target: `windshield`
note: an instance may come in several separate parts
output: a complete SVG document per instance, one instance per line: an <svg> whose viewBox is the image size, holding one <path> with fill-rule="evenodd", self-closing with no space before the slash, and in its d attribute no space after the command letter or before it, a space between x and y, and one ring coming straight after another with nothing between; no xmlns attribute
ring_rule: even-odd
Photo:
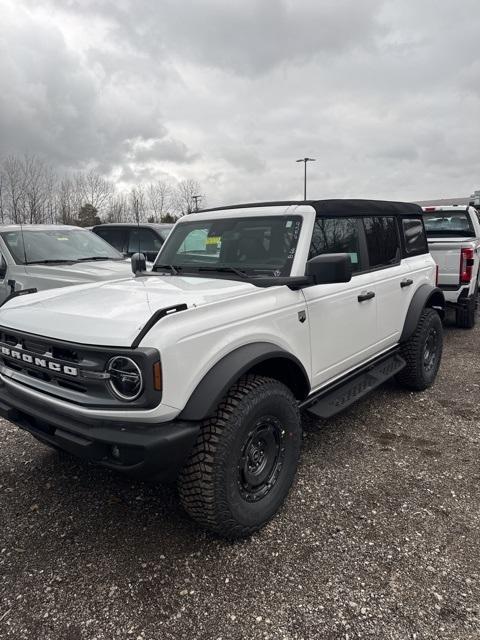
<svg viewBox="0 0 480 640"><path fill-rule="evenodd" d="M90 231L79 229L64 229L30 230L23 230L23 238L20 230L11 231L0 233L17 264L66 262L82 260L120 260L124 257L115 249L99 237Z"/></svg>
<svg viewBox="0 0 480 640"><path fill-rule="evenodd" d="M474 235L474 231L471 225L466 211L438 211L430 213L424 213L424 222L426 231L428 236L470 236Z"/></svg>
<svg viewBox="0 0 480 640"><path fill-rule="evenodd" d="M160 253L153 269L157 271L167 266L180 271L192 273L208 271L219 272L231 270L240 274L267 274L277 276L289 276L296 249L302 221L301 216L268 216L259 217L218 218L213 220L196 220L178 224L171 233Z"/></svg>

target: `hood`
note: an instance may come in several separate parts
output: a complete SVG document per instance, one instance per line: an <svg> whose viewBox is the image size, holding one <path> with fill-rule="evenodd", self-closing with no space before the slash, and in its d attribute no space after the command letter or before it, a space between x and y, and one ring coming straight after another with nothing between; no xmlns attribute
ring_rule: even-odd
<svg viewBox="0 0 480 640"><path fill-rule="evenodd" d="M132 275L130 259L118 260L79 262L71 264L47 265L26 265L26 273L31 277L40 279L44 281L50 280L59 283L54 286L63 286L116 279Z"/></svg>
<svg viewBox="0 0 480 640"><path fill-rule="evenodd" d="M69 287L27 295L13 299L0 309L0 326L34 334L89 345L116 346L129 346L156 310L185 303L188 308L195 308L215 301L235 298L258 290L254 285L244 282L221 279L169 276L151 276Z"/></svg>

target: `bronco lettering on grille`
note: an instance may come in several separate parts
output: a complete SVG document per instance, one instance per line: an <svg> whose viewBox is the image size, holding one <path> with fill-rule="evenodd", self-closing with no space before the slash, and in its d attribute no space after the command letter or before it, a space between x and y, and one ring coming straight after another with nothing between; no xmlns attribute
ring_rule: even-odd
<svg viewBox="0 0 480 640"><path fill-rule="evenodd" d="M13 348L3 345L2 345L0 350L2 355L12 358L43 369L47 369L53 372L56 372L75 377L79 375L78 368L69 365L65 365L54 361L46 356L38 356L30 354L17 347Z"/></svg>

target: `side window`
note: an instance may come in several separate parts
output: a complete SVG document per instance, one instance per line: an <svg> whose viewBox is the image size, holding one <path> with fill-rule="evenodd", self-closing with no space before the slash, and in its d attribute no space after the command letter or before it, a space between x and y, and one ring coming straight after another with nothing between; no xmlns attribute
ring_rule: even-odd
<svg viewBox="0 0 480 640"><path fill-rule="evenodd" d="M135 253L139 251L147 252L158 253L162 245L162 240L156 236L156 234L148 229L131 229L129 235L129 240L127 249L128 253Z"/></svg>
<svg viewBox="0 0 480 640"><path fill-rule="evenodd" d="M402 221L402 226L406 255L411 256L427 253L428 252L428 248L422 220L418 218L404 218Z"/></svg>
<svg viewBox="0 0 480 640"><path fill-rule="evenodd" d="M354 272L362 270L360 247L359 226L359 221L357 218L337 217L318 217L315 222L309 254L309 259L318 255L333 253L347 253L351 256L352 268Z"/></svg>
<svg viewBox="0 0 480 640"><path fill-rule="evenodd" d="M380 216L373 216L363 218L365 230L369 261L370 268L392 265L400 261L401 255L400 245L396 221L394 217Z"/></svg>
<svg viewBox="0 0 480 640"><path fill-rule="evenodd" d="M111 228L106 227L102 228L95 229L95 233L119 251L122 252L124 251L124 230L117 228Z"/></svg>

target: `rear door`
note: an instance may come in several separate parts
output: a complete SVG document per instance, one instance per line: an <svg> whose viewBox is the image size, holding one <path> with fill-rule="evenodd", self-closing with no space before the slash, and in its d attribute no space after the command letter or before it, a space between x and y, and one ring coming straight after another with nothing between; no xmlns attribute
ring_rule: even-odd
<svg viewBox="0 0 480 640"><path fill-rule="evenodd" d="M408 307L415 289L407 263L402 257L402 246L397 216L380 215L363 217L366 240L371 281L375 287L377 298L377 337L379 350L385 349L395 344L400 336Z"/></svg>
<svg viewBox="0 0 480 640"><path fill-rule="evenodd" d="M363 362L377 352L376 310L377 306L375 286L368 270L364 232L361 219L354 217L328 217L318 216L315 222L309 258L328 253L350 253L354 274L350 282L337 284L325 284L308 287L303 290L307 305L311 336L312 366L312 390Z"/></svg>

